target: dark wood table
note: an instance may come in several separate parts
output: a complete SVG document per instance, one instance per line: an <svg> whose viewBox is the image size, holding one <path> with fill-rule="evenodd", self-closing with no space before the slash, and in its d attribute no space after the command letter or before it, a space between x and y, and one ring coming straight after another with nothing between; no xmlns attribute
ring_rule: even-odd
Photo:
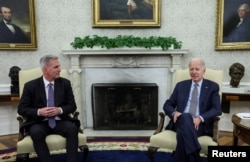
<svg viewBox="0 0 250 162"><path fill-rule="evenodd" d="M232 121L234 125L233 132L233 145L236 146L238 145L238 139L240 139L244 142L250 145L250 118L248 119L244 119L235 114L232 117Z"/></svg>
<svg viewBox="0 0 250 162"><path fill-rule="evenodd" d="M20 99L19 95L17 94L0 94L0 103L13 102L18 102Z"/></svg>
<svg viewBox="0 0 250 162"><path fill-rule="evenodd" d="M222 95L222 99L221 106L224 113L230 113L230 102L233 101L250 101L250 93L229 93L223 92Z"/></svg>

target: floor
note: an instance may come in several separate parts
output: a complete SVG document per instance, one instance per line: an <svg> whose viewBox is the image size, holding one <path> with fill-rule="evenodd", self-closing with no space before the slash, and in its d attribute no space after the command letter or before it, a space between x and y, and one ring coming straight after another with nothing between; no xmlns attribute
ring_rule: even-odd
<svg viewBox="0 0 250 162"><path fill-rule="evenodd" d="M130 131L132 130L126 131L102 131L96 131L92 129L85 129L84 131L86 135L90 137L97 136L148 136L148 137L152 135L154 131L153 130L141 131L143 130L137 131ZM18 139L18 134L12 134L14 135L10 135L0 136L0 150L16 147L16 143ZM232 132L226 132L222 131L220 132L219 141L219 145L225 146L229 146L233 144L232 143L233 137ZM239 141L239 145L244 145L242 146L248 145L240 140Z"/></svg>
<svg viewBox="0 0 250 162"><path fill-rule="evenodd" d="M8 135L0 136L0 150L2 150L10 148L16 147L16 144L18 140L18 135L16 134L12 134L14 135Z"/></svg>

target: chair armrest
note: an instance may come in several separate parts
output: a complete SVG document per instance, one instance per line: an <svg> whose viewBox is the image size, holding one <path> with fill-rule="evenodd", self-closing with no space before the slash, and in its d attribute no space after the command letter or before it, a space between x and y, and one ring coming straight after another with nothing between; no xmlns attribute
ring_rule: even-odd
<svg viewBox="0 0 250 162"><path fill-rule="evenodd" d="M77 111L76 111L72 114L72 118L75 120L79 120L78 117L80 113ZM78 132L83 134L83 131L80 126L78 131L80 131Z"/></svg>
<svg viewBox="0 0 250 162"><path fill-rule="evenodd" d="M156 132L155 130L154 134L157 134L161 132L163 128L165 119L165 113L164 112L160 112L159 114L160 118L160 120L157 127Z"/></svg>
<svg viewBox="0 0 250 162"><path fill-rule="evenodd" d="M76 112L72 113L72 118L74 119L78 119L78 117L80 113L78 111L74 111Z"/></svg>
<svg viewBox="0 0 250 162"><path fill-rule="evenodd" d="M24 131L20 131L22 130L20 129L23 124L25 120L26 119L22 116L18 114L17 115L17 119L19 123L19 134L18 141L22 140L24 138L25 134L25 132Z"/></svg>
<svg viewBox="0 0 250 162"><path fill-rule="evenodd" d="M220 120L222 116L216 116L213 124L213 141L214 141L218 143L219 133L219 120Z"/></svg>

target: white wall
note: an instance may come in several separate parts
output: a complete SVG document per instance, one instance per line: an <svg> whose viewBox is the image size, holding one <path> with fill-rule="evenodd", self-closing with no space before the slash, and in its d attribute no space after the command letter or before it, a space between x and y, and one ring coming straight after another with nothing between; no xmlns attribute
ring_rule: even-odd
<svg viewBox="0 0 250 162"><path fill-rule="evenodd" d="M205 0L200 1L194 0L162 0L161 23L161 28L147 28L143 29L129 28L122 29L116 28L112 29L108 28L92 28L91 4L91 0L76 0L72 1L64 0L37 0L35 3L38 49L34 51L0 51L0 56L1 60L0 65L0 84L10 84L10 79L8 75L10 67L14 65L18 66L22 69L37 67L39 58L43 55L48 54L55 54L60 56L62 67L67 69L69 66L69 61L67 57L61 55L60 54L63 49L71 49L70 43L74 40L74 37L78 36L83 37L87 35L94 35L94 34L113 37L118 35L152 36L172 36L183 42L183 49L190 49L190 54L183 59L185 66L191 57L202 57L206 59L207 67L211 68L224 70L224 81L229 82L228 68L232 63L239 62L245 66L246 70L245 75L241 82L248 82L250 79L250 73L248 73L250 56L249 51L214 51L216 31L216 13L217 1ZM0 122L1 124L6 118L1 116L5 113L10 118L11 122L16 122L15 117L9 116L10 111L15 114L14 108L12 110L6 110L6 105L0 104L0 111L1 117ZM241 109L236 108L237 111L241 111ZM4 133L11 133L11 131L7 131ZM12 130L9 128L5 130Z"/></svg>
<svg viewBox="0 0 250 162"><path fill-rule="evenodd" d="M0 103L0 135L13 134L18 132L19 126L18 122L16 118L17 118L17 114L16 110L18 103L16 102L11 104L7 103Z"/></svg>

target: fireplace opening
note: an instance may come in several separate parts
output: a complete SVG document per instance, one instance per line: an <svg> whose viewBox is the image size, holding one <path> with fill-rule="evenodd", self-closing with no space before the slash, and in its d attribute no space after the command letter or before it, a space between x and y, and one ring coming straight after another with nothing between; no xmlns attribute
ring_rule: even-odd
<svg viewBox="0 0 250 162"><path fill-rule="evenodd" d="M96 83L92 85L92 103L93 121L94 121L93 125L94 129L99 130L152 130L156 129L158 120L158 86L154 83Z"/></svg>

